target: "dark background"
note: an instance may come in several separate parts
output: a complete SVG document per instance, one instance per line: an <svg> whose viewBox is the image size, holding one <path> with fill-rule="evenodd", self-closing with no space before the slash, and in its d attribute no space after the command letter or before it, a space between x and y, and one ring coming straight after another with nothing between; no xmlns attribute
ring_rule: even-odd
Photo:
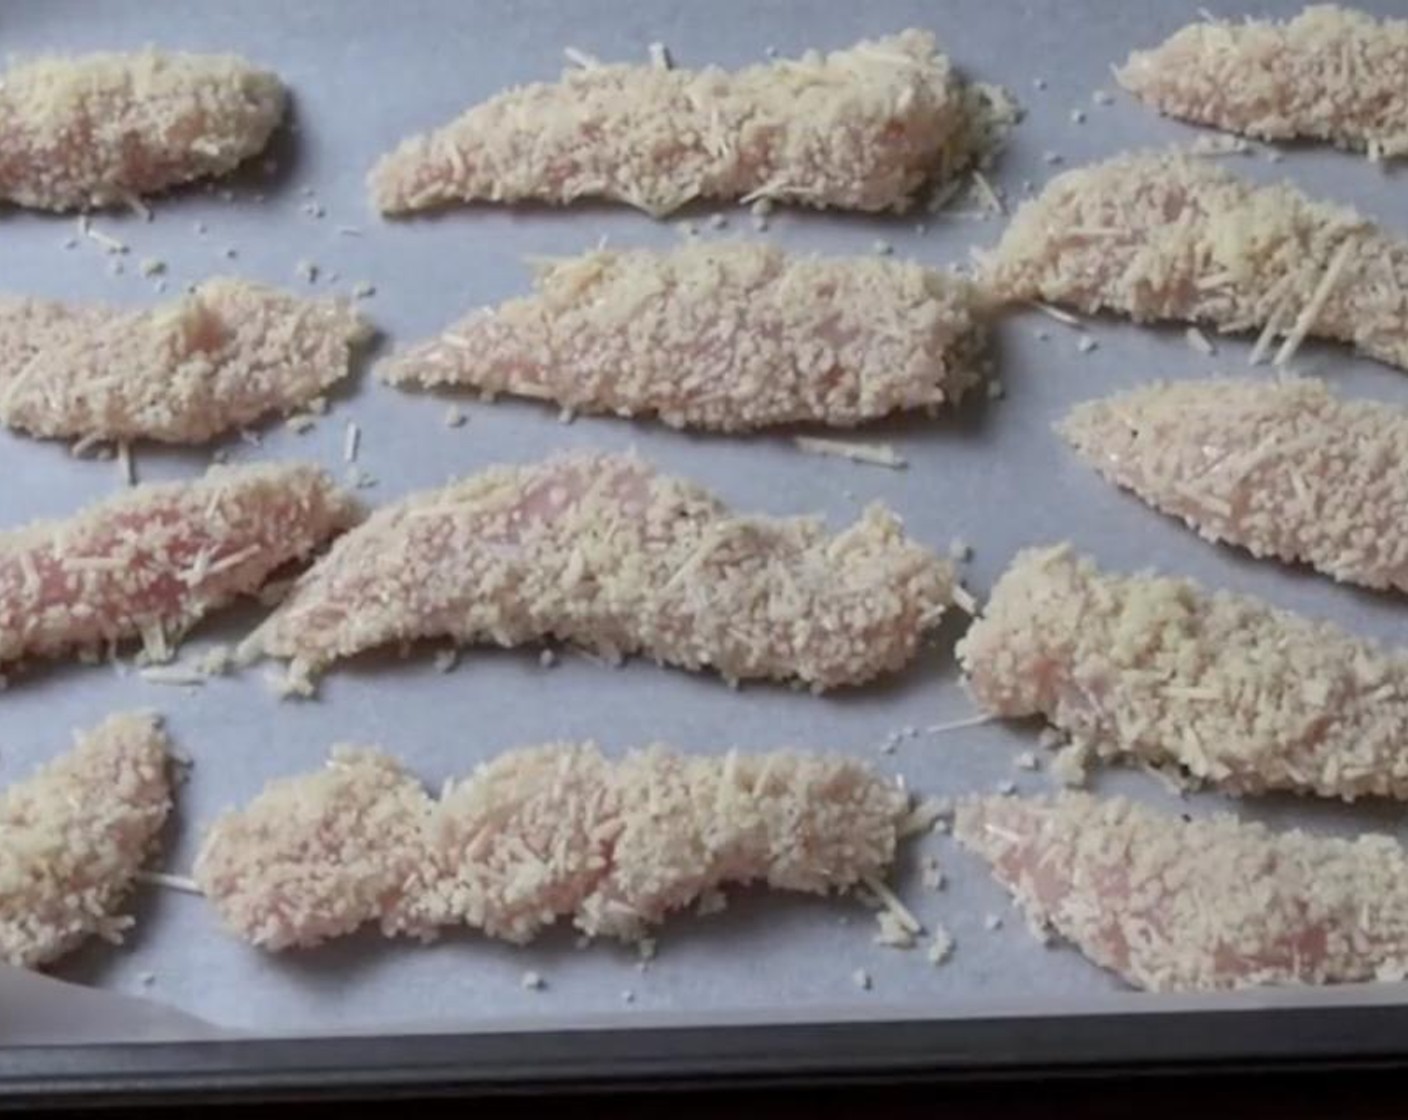
<svg viewBox="0 0 1408 1120"><path fill-rule="evenodd" d="M1407 1075L1397 1069L1326 1074L1273 1073L1234 1076L1063 1081L1037 1079L1003 1083L878 1085L816 1090L781 1089L726 1092L574 1094L548 1098L523 1095L469 1100L405 1098L374 1104L378 1112L398 1111L416 1116L473 1115L475 1120L499 1116L539 1115L560 1111L569 1116L608 1116L613 1120L641 1120L648 1117L689 1118L694 1116L848 1118L868 1113L889 1120L962 1116L962 1120L993 1118L1112 1117L1235 1116L1240 1120L1269 1117L1285 1120L1313 1117L1401 1117L1408 1113ZM313 1118L346 1116L355 1105L347 1100L200 1108L201 1116L230 1117L288 1115ZM115 1117L147 1117L165 1114L146 1106L103 1113Z"/></svg>

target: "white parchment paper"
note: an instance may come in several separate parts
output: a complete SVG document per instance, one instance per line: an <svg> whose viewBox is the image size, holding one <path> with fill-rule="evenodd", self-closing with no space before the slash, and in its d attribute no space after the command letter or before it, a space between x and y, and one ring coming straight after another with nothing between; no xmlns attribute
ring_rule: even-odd
<svg viewBox="0 0 1408 1120"><path fill-rule="evenodd" d="M435 126L508 84L556 76L568 44L607 59L645 59L650 42L664 42L680 65L737 65L917 26L933 28L966 75L1008 85L1029 110L991 179L1013 201L1063 168L1128 149L1191 141L1200 130L1160 119L1116 91L1108 67L1196 16L1197 0L872 0L864 4L767 0L454 0L142 3L138 0L7 0L0 8L0 48L16 53L144 46L238 51L277 70L294 90L296 128L277 143L271 170L156 202L155 220L102 216L94 226L132 246L122 271L69 220L9 211L0 214L0 286L46 296L146 304L159 298L138 262L162 260L169 290L224 272L303 288L298 261L320 266L314 293L377 286L365 308L394 344L435 332L467 309L525 291L525 256L577 253L594 245L670 245L681 232L621 208L476 209L391 224L370 213L362 180L373 160L407 133ZM462 934L425 948L361 935L313 952L270 957L225 936L202 899L145 887L133 902L138 924L124 947L91 944L56 969L62 980L117 997L144 997L224 1028L271 1034L665 1020L700 1022L1021 1012L1039 1014L1170 1006L1126 992L1067 948L1042 949L980 868L941 837L925 837L907 850L894 882L920 918L949 928L958 950L946 966L873 944L871 915L854 902L740 895L723 915L671 923L647 967L621 947L578 948L565 931L523 950ZM1070 538L1114 569L1156 565L1401 642L1403 605L1215 548L1098 481L1049 430L1071 403L1150 379L1245 371L1249 342L1219 340L1212 358L1191 350L1179 329L1148 330L1113 321L1090 324L1099 349L1079 353L1077 333L1032 313L1006 320L995 339L1005 400L969 402L957 415L880 424L863 438L892 441L911 465L899 473L801 454L784 435L723 440L600 418L561 425L552 410L519 402L465 403L466 426L444 426L445 399L396 393L363 374L309 434L264 428L262 445L226 443L234 460L304 457L341 471L345 422L361 426L359 467L377 481L364 495L378 503L495 462L531 460L557 448L637 448L663 466L713 487L743 511L824 512L839 528L877 497L901 511L914 535L941 550L956 536L975 545L969 583L980 596L1020 546ZM270 777L316 768L334 741L381 743L434 785L509 747L556 738L595 738L613 752L659 738L698 752L796 745L855 753L930 795L992 789L1005 780L1034 793L1051 779L1014 768L1015 755L1035 747L1035 728L994 726L904 739L892 755L879 750L893 733L971 715L951 658L956 622L913 667L880 687L823 698L761 685L733 692L714 679L634 663L614 672L574 656L543 669L536 650L469 652L448 675L434 669L431 650L367 660L329 676L316 703L278 702L256 670L197 689L162 687L105 667L54 665L15 679L0 700L0 781L13 781L68 745L70 731L125 707L158 707L193 765L161 867L186 872L202 829L222 807L249 800ZM764 236L792 249L865 254L879 238L928 265L949 265L997 239L1002 220L949 215L882 219L780 211L759 235L743 210L724 208L726 229L707 227L708 209L685 216L710 237ZM126 1001L97 1014L90 993L0 972L0 1042L202 1033L191 1020L154 1013L144 1022ZM64 514L122 485L113 464L73 460L66 447L0 433L0 525ZM1306 146L1274 165L1260 154L1234 159L1239 172L1264 181L1290 175L1310 193L1351 203L1408 233L1404 175L1348 155ZM1335 831L1400 828L1398 809L1269 798L1240 807L1250 817ZM1408 403L1404 374L1311 344L1297 361L1353 393ZM1239 995L1239 1002L1400 1000L1401 987ZM136 450L144 480L196 475L210 455ZM1165 803L1171 795L1145 776L1115 772L1096 785ZM239 637L258 615L251 610L202 628L191 647ZM950 882L941 893L922 888L917 866L926 853L940 857ZM1298 2L1254 3L1257 13L1291 15ZM1395 0L1367 0L1360 6L1403 15ZM547 980L540 992L519 983L528 968ZM1202 795L1187 802L1196 813L1220 803Z"/></svg>

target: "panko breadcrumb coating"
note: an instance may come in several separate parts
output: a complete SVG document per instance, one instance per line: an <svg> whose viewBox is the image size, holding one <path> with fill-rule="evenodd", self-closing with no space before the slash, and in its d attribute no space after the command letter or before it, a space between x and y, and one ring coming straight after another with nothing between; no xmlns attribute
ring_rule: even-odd
<svg viewBox="0 0 1408 1120"><path fill-rule="evenodd" d="M1331 624L1310 620L1249 597L1207 591L1190 581L1152 576L1108 576L1064 546L1022 552L994 588L982 616L959 643L958 652L973 698L984 711L1011 719L1041 714L1083 748L1101 757L1178 767L1194 778L1238 794L1287 790L1349 800L1366 795L1408 798L1408 656L1356 639Z"/></svg>
<svg viewBox="0 0 1408 1120"><path fill-rule="evenodd" d="M117 942L132 920L115 914L156 841L171 806L167 740L156 719L148 714L125 714L112 716L89 733L77 735L75 749L0 793L0 960L21 967L37 967L65 954L91 935Z"/></svg>
<svg viewBox="0 0 1408 1120"><path fill-rule="evenodd" d="M656 745L611 762L591 744L558 743L506 752L433 799L393 761L373 749L338 747L325 771L274 781L245 808L225 813L206 833L194 876L230 930L268 950L314 945L373 921L386 933L433 938L442 927L464 925L521 944L566 915L587 935L637 939L651 926L721 885L761 882L778 889L825 894L883 874L893 859L909 798L857 761L785 751L757 756L692 757Z"/></svg>
<svg viewBox="0 0 1408 1120"><path fill-rule="evenodd" d="M40 58L9 69L0 78L0 198L23 206L58 211L131 204L140 197L194 179L224 174L263 149L284 114L285 92L277 77L236 56L173 53L148 50L127 54L101 53L71 58L57 56Z"/></svg>
<svg viewBox="0 0 1408 1120"><path fill-rule="evenodd" d="M141 636L149 656L160 659L169 653L169 644L204 615L237 596L256 592L271 572L307 554L355 519L356 507L319 469L300 464L272 464L212 469L198 481L143 486L98 503L66 520L38 522L0 534L0 664L31 655L54 656L73 650L99 651L106 644Z"/></svg>
<svg viewBox="0 0 1408 1120"><path fill-rule="evenodd" d="M265 654L290 661L295 682L335 660L390 643L444 636L463 642L512 646L551 637L614 659L637 652L688 669L712 668L729 679L768 678L805 681L816 689L859 683L905 664L953 598L954 566L905 537L897 516L875 505L843 533L830 537L816 519L737 516L705 490L658 472L634 455L561 455L532 466L495 468L384 507L340 541L300 579L282 605L242 646L243 657Z"/></svg>
<svg viewBox="0 0 1408 1120"><path fill-rule="evenodd" d="M151 310L135 311L15 297L0 297L0 422L38 436L123 440L146 438L168 442L198 443L272 413L287 414L303 407L348 375L354 348L369 336L367 325L341 300L302 300L278 290L233 279L211 279L182 299Z"/></svg>
<svg viewBox="0 0 1408 1120"><path fill-rule="evenodd" d="M828 259L789 256L774 246L740 243L697 243L670 251L601 251L547 265L538 279L537 294L469 315L439 338L415 347L384 366L381 375L392 384L458 385L552 401L575 411L656 416L671 426L735 431L806 420L847 427L900 410L931 407L957 399L980 378L975 368L983 341L975 295L969 283L910 263L872 258Z"/></svg>
<svg viewBox="0 0 1408 1120"><path fill-rule="evenodd" d="M1041 799L973 798L959 804L953 829L961 844L982 857L1032 920L1073 943L1086 957L1138 987L1154 991L1226 989L1269 984L1307 984L1402 979L1408 971L1408 858L1391 836L1370 834L1351 840L1319 836L1296 830L1280 832L1224 814L1188 820L1121 798L1100 799L1080 792Z"/></svg>
<svg viewBox="0 0 1408 1120"><path fill-rule="evenodd" d="M1254 555L1308 564L1341 582L1408 592L1408 527L1402 522L1408 506L1408 410L1369 400L1341 400L1320 380L1215 379L1152 384L1074 408L1059 429L1081 456L1114 484L1129 489L1156 509L1182 519L1206 539L1242 546Z"/></svg>
<svg viewBox="0 0 1408 1120"><path fill-rule="evenodd" d="M498 94L437 131L409 138L377 164L369 178L373 202L384 213L405 213L455 202L536 200L564 204L588 197L621 201L660 216L698 199L769 199L812 206L874 211L903 208L926 179L948 175L972 159L988 125L976 118L1005 112L995 91L964 90L930 33L913 29L824 55L817 52L730 72L714 67L696 71L637 65L598 65L567 71L557 83L535 83Z"/></svg>
<svg viewBox="0 0 1408 1120"><path fill-rule="evenodd" d="M1288 336L1277 361L1287 361L1301 338L1312 336L1351 343L1368 356L1408 369L1408 242L1389 234L1350 208L1313 201L1288 183L1262 187L1236 177L1209 160L1175 153L1126 155L1060 175L1016 214L996 249L982 261L979 280L999 300L1047 300L1091 313L1109 309L1140 321L1179 320L1211 325L1225 333L1256 330Z"/></svg>
<svg viewBox="0 0 1408 1120"><path fill-rule="evenodd" d="M1383 156L1408 156L1408 20L1378 20L1365 12L1319 3L1287 22L1250 19L1242 21L1206 20L1186 26L1153 50L1135 51L1115 76L1125 88L1162 113L1265 140L1312 138Z"/></svg>

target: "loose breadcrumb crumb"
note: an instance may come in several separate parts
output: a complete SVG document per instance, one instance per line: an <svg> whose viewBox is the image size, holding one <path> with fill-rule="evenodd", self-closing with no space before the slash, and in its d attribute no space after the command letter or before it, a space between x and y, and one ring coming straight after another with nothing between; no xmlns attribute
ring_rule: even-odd
<svg viewBox="0 0 1408 1120"><path fill-rule="evenodd" d="M1189 326L1185 332L1185 339L1191 349L1206 356L1212 356L1216 354L1216 347L1197 326Z"/></svg>
<svg viewBox="0 0 1408 1120"><path fill-rule="evenodd" d="M914 948L917 942L916 934L890 910L882 910L877 915L877 932L874 937L875 943L886 947L905 950Z"/></svg>
<svg viewBox="0 0 1408 1120"><path fill-rule="evenodd" d="M1082 745L1071 744L1058 750L1052 761L1050 769L1052 775L1064 786L1070 788L1082 788L1088 783L1091 752Z"/></svg>
<svg viewBox="0 0 1408 1120"><path fill-rule="evenodd" d="M929 962L936 967L945 963L951 958L956 947L956 942L947 930L942 924L938 924L934 929L929 946L926 950L926 956Z"/></svg>

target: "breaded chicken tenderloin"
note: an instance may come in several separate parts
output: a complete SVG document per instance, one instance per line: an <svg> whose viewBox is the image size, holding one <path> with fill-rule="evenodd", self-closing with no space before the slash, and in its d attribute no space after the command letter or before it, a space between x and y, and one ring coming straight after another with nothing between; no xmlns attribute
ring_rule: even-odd
<svg viewBox="0 0 1408 1120"><path fill-rule="evenodd" d="M1408 19L1376 19L1367 13L1331 4L1314 4L1291 20L1206 20L1186 26L1154 49L1133 52L1115 76L1122 86L1161 113L1264 140L1315 139L1389 158L1408 155Z"/></svg>
<svg viewBox="0 0 1408 1120"><path fill-rule="evenodd" d="M545 266L534 294L466 317L438 338L416 346L382 366L381 375L393 385L459 386L550 401L577 412L655 416L674 427L737 431L801 421L848 427L901 410L933 407L959 399L976 381L982 333L975 292L967 282L908 263L874 258L828 259L789 256L776 247L738 242L688 245L671 251L600 251Z"/></svg>
<svg viewBox="0 0 1408 1120"><path fill-rule="evenodd" d="M101 53L75 57L47 56L10 68L0 79L0 198L31 208L61 211L131 204L141 196L195 179L223 175L263 149L283 115L286 97L280 79L234 55L172 53L149 49L129 54Z"/></svg>
<svg viewBox="0 0 1408 1120"><path fill-rule="evenodd" d="M713 67L697 71L638 65L598 65L566 71L557 83L536 83L502 92L436 131L410 138L378 162L368 179L374 204L385 214L404 213L457 202L534 200L562 204L591 197L623 202L660 216L694 200L766 198L811 206L873 211L903 208L924 181L967 162L973 142L972 103L928 32L910 30L824 55L816 52L729 72Z"/></svg>
<svg viewBox="0 0 1408 1120"><path fill-rule="evenodd" d="M978 280L999 300L1048 300L1086 312L1113 311L1139 321L1192 321L1226 332L1260 331L1263 346L1279 333L1286 337L1276 355L1278 363L1288 361L1303 338L1314 337L1349 343L1371 358L1408 369L1408 243L1347 207L1312 200L1288 183L1262 187L1237 177L1205 159L1175 153L1125 155L1058 176L1018 211L995 250L984 259Z"/></svg>
<svg viewBox="0 0 1408 1120"><path fill-rule="evenodd" d="M103 645L139 636L152 658L169 656L169 644L204 615L240 595L256 592L274 570L305 556L356 518L356 505L320 469L298 464L270 464L235 468L213 468L199 481L145 485L94 505L65 520L43 521L0 533L0 664L29 656L57 656L71 651L100 650Z"/></svg>
<svg viewBox="0 0 1408 1120"><path fill-rule="evenodd" d="M271 288L231 279L206 280L190 295L151 310L137 311L17 297L0 297L0 423L39 436L123 441L144 438L175 443L199 443L270 414L286 414L305 406L348 375L354 348L369 336L368 326L340 300L303 300Z"/></svg>
<svg viewBox="0 0 1408 1120"><path fill-rule="evenodd" d="M507 752L433 798L391 758L367 748L336 747L325 771L274 781L247 806L219 817L206 836L194 870L196 880L230 930L269 951L317 944L375 921L385 933L432 938L441 928L464 925L522 944L564 916L589 935L633 939L702 895L724 885L761 882L778 889L826 894L883 874L893 858L909 799L892 784L853 761L794 752L695 758L655 746L609 761L591 744L558 743Z"/></svg>
<svg viewBox="0 0 1408 1120"><path fill-rule="evenodd" d="M1298 830L1280 832L1224 814L1190 820L1121 798L1100 799L1081 792L1042 799L976 798L959 804L953 832L964 846L983 858L1032 920L1075 945L1086 957L1138 987L1154 991L1227 989L1269 984L1316 984L1402 978L1408 970L1408 857L1390 836L1369 834L1351 840L1318 836Z"/></svg>
<svg viewBox="0 0 1408 1120"><path fill-rule="evenodd" d="M36 967L62 956L92 935L117 942L132 920L116 913L157 839L171 805L167 739L154 718L145 714L114 715L90 732L78 735L74 749L0 794L0 960L21 967Z"/></svg>
<svg viewBox="0 0 1408 1120"><path fill-rule="evenodd" d="M831 537L815 519L738 516L702 488L664 475L634 455L561 455L531 466L495 468L381 508L301 577L281 606L241 647L246 658L263 654L290 661L295 682L341 658L383 645L431 637L512 646L552 637L613 659L636 652L686 669L713 669L729 679L797 679L819 689L860 683L905 664L954 597L953 565L907 538L896 515L874 505L853 526Z"/></svg>
<svg viewBox="0 0 1408 1120"><path fill-rule="evenodd" d="M1013 718L1041 715L1099 757L1177 766L1196 779L1233 793L1287 790L1349 800L1368 794L1408 799L1408 656L1354 638L1329 623L1313 621L1248 597L1208 592L1190 581L1150 576L1108 576L1066 546L1022 552L995 586L981 617L957 647L973 697L985 712Z"/></svg>
<svg viewBox="0 0 1408 1120"><path fill-rule="evenodd" d="M1373 401L1340 399L1318 379L1216 379L1156 383L1076 407L1058 427L1077 452L1108 480L1131 491L1158 510L1181 519L1206 539L1237 545L1257 556L1308 564L1339 581L1380 589L1408 590L1408 529L1402 516L1408 508L1408 410Z"/></svg>

